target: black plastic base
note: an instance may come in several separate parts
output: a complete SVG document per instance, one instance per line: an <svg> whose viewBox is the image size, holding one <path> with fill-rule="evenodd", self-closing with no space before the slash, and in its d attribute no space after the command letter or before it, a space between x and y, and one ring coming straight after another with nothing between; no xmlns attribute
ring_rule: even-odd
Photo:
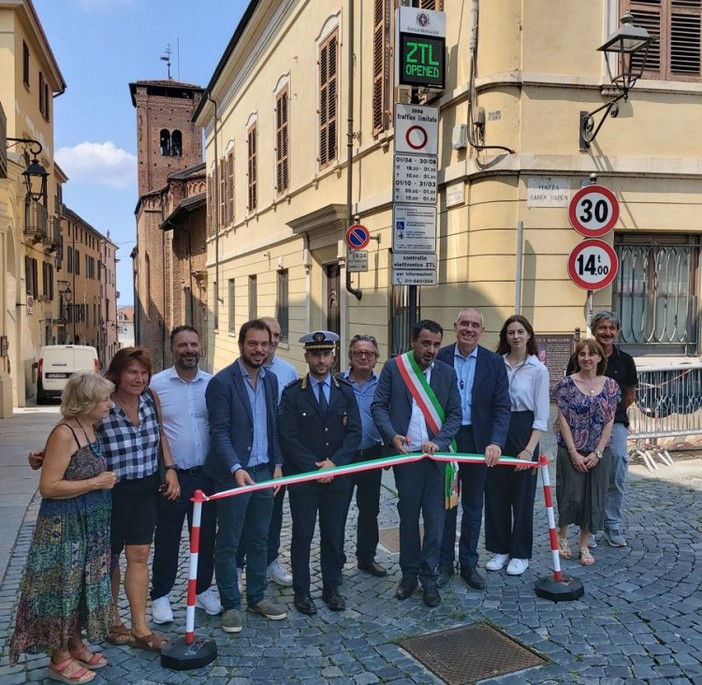
<svg viewBox="0 0 702 685"><path fill-rule="evenodd" d="M578 599L584 595L584 587L580 579L563 575L563 580L559 582L554 580L553 576L545 576L538 579L535 583L534 589L537 596L557 602L564 601L573 601Z"/></svg>
<svg viewBox="0 0 702 685"><path fill-rule="evenodd" d="M202 668L212 662L217 658L217 646L215 641L210 639L196 638L191 645L186 644L184 636L172 643L161 651L161 667L177 670L185 670Z"/></svg>

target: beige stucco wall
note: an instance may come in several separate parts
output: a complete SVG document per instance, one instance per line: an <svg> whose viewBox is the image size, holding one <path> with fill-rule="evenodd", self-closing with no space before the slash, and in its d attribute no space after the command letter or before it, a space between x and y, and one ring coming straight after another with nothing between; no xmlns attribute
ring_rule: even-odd
<svg viewBox="0 0 702 685"><path fill-rule="evenodd" d="M518 224L523 224L521 307L540 333L568 333L585 326L586 292L571 283L566 272L567 256L582 238L569 225L567 207L529 206L527 188L530 177L551 176L567 179L567 192L574 193L593 174L616 193L622 208L615 231L699 234L702 137L680 133L698 129L702 84L641 80L631 94L634 118L608 119L589 151L578 150L578 119L580 110L591 110L606 102L600 91L607 82L603 56L596 49L618 25L619 7L614 0L583 2L481 0L475 101L468 103L470 63L471 2L446 0L449 83L437 104L441 107L438 222L439 286L421 288L422 314L450 327L458 308L470 304L483 308L486 320L485 343L492 348L503 319L514 312ZM297 236L287 224L329 205L346 203L346 123L348 3L324 1L269 3L255 14L212 92L218 102L217 145L220 158L232 145L236 156L235 222L221 231L219 243L219 330L210 331L215 370L237 355L235 336L229 334L227 281L236 278L235 331L248 317L248 275L258 276L258 315L274 315L277 268L289 269L291 349L280 352L300 365L301 355L294 342L301 333L323 324L326 299L323 266L344 257L342 228ZM360 301L346 292L340 293L342 340L362 330L378 336L383 356L388 352L391 282L390 271L393 129L373 139L371 129L372 24L367 3L356 3L354 126L353 211L380 241L369 244L369 272L351 277L364 294ZM320 171L317 165L317 41L335 22L340 27L338 133L338 163ZM290 190L279 197L274 190L274 95L283 78L290 86ZM467 122L469 104L485 110L485 144L505 146L514 151L451 149L452 126ZM258 209L252 214L246 210L246 126L255 118L258 129ZM215 161L211 104L200 117L206 131L208 173ZM612 286L593 294L594 309L612 307ZM464 185L464 202L447 206L446 188ZM208 253L210 282L216 281L215 246L211 239ZM209 291L211 310L215 307L213 289Z"/></svg>

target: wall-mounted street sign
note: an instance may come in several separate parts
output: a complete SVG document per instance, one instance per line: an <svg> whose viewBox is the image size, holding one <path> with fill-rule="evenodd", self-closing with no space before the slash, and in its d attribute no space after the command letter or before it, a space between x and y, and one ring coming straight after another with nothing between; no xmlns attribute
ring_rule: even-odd
<svg viewBox="0 0 702 685"><path fill-rule="evenodd" d="M434 155L438 154L439 109L435 107L427 107L415 105L408 105L396 103L394 121L395 125L394 134L395 140L394 153L420 154L429 154Z"/></svg>
<svg viewBox="0 0 702 685"><path fill-rule="evenodd" d="M370 232L366 227L360 224L355 224L348 228L345 234L345 241L348 247L352 250L361 250L368 246L370 239Z"/></svg>
<svg viewBox="0 0 702 685"><path fill-rule="evenodd" d="M393 252L402 253L436 253L436 206L394 204L393 209L393 227L392 246Z"/></svg>
<svg viewBox="0 0 702 685"><path fill-rule="evenodd" d="M618 260L615 250L607 242L597 239L591 239L580 242L572 251L568 260L568 273L572 281L581 288L588 290L598 290L606 287L615 279L618 268Z"/></svg>
<svg viewBox="0 0 702 685"><path fill-rule="evenodd" d="M398 203L436 205L437 197L437 155L422 155L394 154L394 188L393 201Z"/></svg>
<svg viewBox="0 0 702 685"><path fill-rule="evenodd" d="M573 196L569 205L569 219L572 226L577 232L586 237L597 238L606 235L615 225L619 216L619 204L617 198L611 190L601 185L588 185L578 190Z"/></svg>
<svg viewBox="0 0 702 685"><path fill-rule="evenodd" d="M355 250L349 249L347 255L347 270L350 272L368 272L368 250Z"/></svg>
<svg viewBox="0 0 702 685"><path fill-rule="evenodd" d="M407 86L443 90L445 86L446 52L445 44L446 28L445 12L402 6L396 10L396 30L395 41L396 67L396 84Z"/></svg>

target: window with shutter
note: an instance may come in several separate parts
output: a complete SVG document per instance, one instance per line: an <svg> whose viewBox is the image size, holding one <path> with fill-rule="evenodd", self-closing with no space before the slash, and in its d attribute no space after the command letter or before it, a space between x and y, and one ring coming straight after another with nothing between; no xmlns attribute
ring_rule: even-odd
<svg viewBox="0 0 702 685"><path fill-rule="evenodd" d="M334 32L321 44L319 54L319 74L320 92L319 115L319 163L320 167L326 166L336 158L337 154L336 142L337 136L337 103L338 33Z"/></svg>
<svg viewBox="0 0 702 685"><path fill-rule="evenodd" d="M234 151L232 150L228 153L227 160L227 196L226 200L227 206L228 220L230 224L234 224Z"/></svg>
<svg viewBox="0 0 702 685"><path fill-rule="evenodd" d="M288 88L286 87L276 96L276 189L278 193L282 193L288 189L289 181L288 150L289 152L288 107L289 103L288 98Z"/></svg>
<svg viewBox="0 0 702 685"><path fill-rule="evenodd" d="M374 137L387 128L387 115L388 105L387 100L389 88L389 61L388 57L389 49L390 5L390 0L374 0L373 29L373 70L372 93L372 133Z"/></svg>
<svg viewBox="0 0 702 685"><path fill-rule="evenodd" d="M214 214L213 210L214 202L214 181L212 175L208 175L207 178L206 198L207 216L207 232L208 236L214 236Z"/></svg>
<svg viewBox="0 0 702 685"><path fill-rule="evenodd" d="M220 226L225 226L228 224L226 208L226 191L227 179L225 158L219 159L219 196L218 198L219 206Z"/></svg>
<svg viewBox="0 0 702 685"><path fill-rule="evenodd" d="M702 74L702 0L622 0L621 7L622 13L630 12L636 24L645 28L655 39L649 50L643 75L646 78L664 80L699 81Z"/></svg>
<svg viewBox="0 0 702 685"><path fill-rule="evenodd" d="M247 132L248 162L248 211L255 211L257 206L257 129L256 125L252 125Z"/></svg>

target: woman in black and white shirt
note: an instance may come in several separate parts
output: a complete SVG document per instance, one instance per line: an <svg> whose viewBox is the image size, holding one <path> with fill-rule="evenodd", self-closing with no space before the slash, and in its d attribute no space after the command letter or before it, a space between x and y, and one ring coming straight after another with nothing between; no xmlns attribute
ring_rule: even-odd
<svg viewBox="0 0 702 685"><path fill-rule="evenodd" d="M98 431L104 446L108 468L117 474L118 480L112 494L111 539L114 617L108 640L115 644L128 644L150 651L160 651L167 641L152 632L145 620L149 581L148 559L158 512L159 465L158 460L159 441L163 446L167 485L165 496L172 500L179 496L178 479L166 438L160 433L158 398L148 387L152 370L152 364L148 352L142 348L128 347L120 350L115 354L105 375L116 386L112 399L114 406ZM119 615L118 597L120 582L120 570L119 559L123 549L126 557L124 585L131 612L131 629L127 630Z"/></svg>
<svg viewBox="0 0 702 685"><path fill-rule="evenodd" d="M549 380L547 368L538 358L538 352L533 328L527 319L520 315L513 315L506 320L501 330L497 352L503 356L508 377L511 406L511 417L504 454L530 462L538 460L538 443L540 435L547 427L549 415ZM525 466L502 466L488 470L485 495L485 532L486 548L495 554L486 565L488 571L498 571L507 566L508 575L521 575L528 567L533 545L533 512L536 483L536 467Z"/></svg>

